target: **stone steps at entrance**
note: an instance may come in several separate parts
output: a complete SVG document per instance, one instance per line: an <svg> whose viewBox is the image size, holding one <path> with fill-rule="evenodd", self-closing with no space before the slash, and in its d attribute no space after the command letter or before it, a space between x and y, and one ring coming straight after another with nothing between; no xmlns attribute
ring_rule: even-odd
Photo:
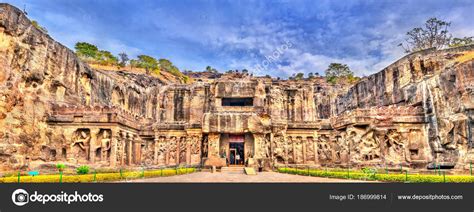
<svg viewBox="0 0 474 212"><path fill-rule="evenodd" d="M222 173L244 173L244 166L232 166L228 167L222 167L221 170Z"/></svg>

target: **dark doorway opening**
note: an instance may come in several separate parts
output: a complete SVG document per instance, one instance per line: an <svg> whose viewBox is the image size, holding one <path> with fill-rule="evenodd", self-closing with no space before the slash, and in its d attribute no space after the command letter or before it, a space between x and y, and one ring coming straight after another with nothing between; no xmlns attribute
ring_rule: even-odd
<svg viewBox="0 0 474 212"><path fill-rule="evenodd" d="M253 106L253 98L222 98L222 106Z"/></svg>
<svg viewBox="0 0 474 212"><path fill-rule="evenodd" d="M244 165L245 158L244 157L244 143L242 142L233 142L229 143L229 153L230 151L229 160L229 164L232 165Z"/></svg>

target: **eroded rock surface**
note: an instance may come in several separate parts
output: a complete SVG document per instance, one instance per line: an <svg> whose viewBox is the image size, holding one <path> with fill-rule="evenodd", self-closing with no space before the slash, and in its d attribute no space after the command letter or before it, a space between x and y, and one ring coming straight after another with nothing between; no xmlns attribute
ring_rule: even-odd
<svg viewBox="0 0 474 212"><path fill-rule="evenodd" d="M191 165L217 165L238 164L268 168L274 165L299 164L318 166L361 166L408 167L423 169L439 166L464 171L474 159L472 134L474 103L474 45L437 51L428 50L408 55L379 72L363 79L352 87L330 86L321 79L307 80L278 80L266 77L254 77L244 73L220 74L197 74L193 84L165 81L142 74L119 71L94 70L79 60L73 52L34 27L21 11L7 4L0 5L0 170L36 169L60 162L71 166L88 165L96 167L124 167Z"/></svg>

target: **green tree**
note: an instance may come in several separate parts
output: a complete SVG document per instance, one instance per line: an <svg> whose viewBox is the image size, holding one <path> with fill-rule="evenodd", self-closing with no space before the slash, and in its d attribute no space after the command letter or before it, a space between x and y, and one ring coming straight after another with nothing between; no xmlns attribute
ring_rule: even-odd
<svg viewBox="0 0 474 212"><path fill-rule="evenodd" d="M474 37L470 36L472 37L455 38L454 37L449 45L451 47L456 47L463 46L467 45L474 44L474 39L473 39Z"/></svg>
<svg viewBox="0 0 474 212"><path fill-rule="evenodd" d="M96 56L95 60L102 65L117 65L118 63L118 58L113 55L108 51L102 50L100 50L96 55Z"/></svg>
<svg viewBox="0 0 474 212"><path fill-rule="evenodd" d="M214 68L210 67L212 66L207 66L206 68L206 72L217 73L218 71Z"/></svg>
<svg viewBox="0 0 474 212"><path fill-rule="evenodd" d="M172 62L166 59L159 59L159 64L162 69L167 71L173 74L177 74L175 73L179 72L178 68L173 65Z"/></svg>
<svg viewBox="0 0 474 212"><path fill-rule="evenodd" d="M159 60L159 64L161 68L161 69L166 71L181 79L185 82L188 82L189 80L189 76L185 75L170 61L166 59L161 59Z"/></svg>
<svg viewBox="0 0 474 212"><path fill-rule="evenodd" d="M145 69L147 74L151 73L150 72L150 71L154 71L155 73L159 73L159 68L160 66L157 60L153 57L146 55L139 55L138 57L137 55L137 60L134 60L135 66L140 68L144 68Z"/></svg>
<svg viewBox="0 0 474 212"><path fill-rule="evenodd" d="M439 49L445 47L450 44L451 36L449 33L448 29L451 23L440 20L436 18L429 18L425 23L425 27L418 27L414 28L407 33L406 45L402 44L398 45L403 47L407 53L426 49L431 48L435 48Z"/></svg>
<svg viewBox="0 0 474 212"><path fill-rule="evenodd" d="M304 73L297 73L294 78L296 80L300 80L304 78Z"/></svg>
<svg viewBox="0 0 474 212"><path fill-rule="evenodd" d="M86 42L77 42L75 45L75 50L77 55L82 58L90 59L94 59L96 58L99 51L97 47L97 46L94 45Z"/></svg>
<svg viewBox="0 0 474 212"><path fill-rule="evenodd" d="M331 63L325 71L326 80L331 83L334 84L336 83L337 79L342 78L350 78L348 79L354 78L354 74L346 64L336 63Z"/></svg>

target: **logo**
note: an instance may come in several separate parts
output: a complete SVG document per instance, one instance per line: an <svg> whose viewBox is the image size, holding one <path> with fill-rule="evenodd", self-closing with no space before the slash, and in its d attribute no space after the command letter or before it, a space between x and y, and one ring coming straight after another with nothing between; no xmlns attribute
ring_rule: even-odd
<svg viewBox="0 0 474 212"><path fill-rule="evenodd" d="M30 202L36 202L44 204L51 202L65 203L68 204L74 203L97 202L103 202L104 200L103 194L95 194L91 193L81 194L77 191L74 191L74 193L69 193L62 191L56 194L50 194L38 193L38 191L35 191L30 194L23 189L16 189L12 194L12 200L14 204L18 206L22 206Z"/></svg>
<svg viewBox="0 0 474 212"><path fill-rule="evenodd" d="M29 201L29 194L23 189L16 189L12 194L12 200L14 204L18 206L22 206L28 203Z"/></svg>

